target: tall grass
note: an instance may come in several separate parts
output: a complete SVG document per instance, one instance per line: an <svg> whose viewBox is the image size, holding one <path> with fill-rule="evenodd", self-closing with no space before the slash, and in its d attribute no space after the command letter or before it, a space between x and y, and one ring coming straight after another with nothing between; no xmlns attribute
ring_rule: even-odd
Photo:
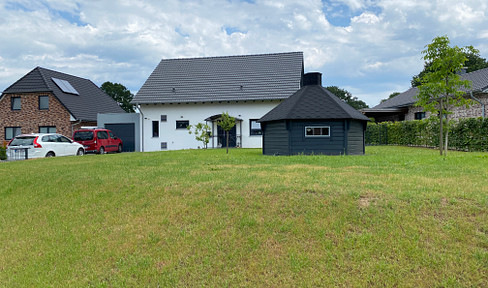
<svg viewBox="0 0 488 288"><path fill-rule="evenodd" d="M299 286L309 287L320 286L482 287L488 284L488 154L451 152L447 158L438 157L435 150L399 147L368 147L366 156L300 156L278 157L262 156L260 150L234 148L227 156L224 150L191 150L168 152L115 154L31 160L0 164L1 181L0 194L0 287L60 286L105 287L136 286L209 286L213 287L240 286L282 287Z"/></svg>

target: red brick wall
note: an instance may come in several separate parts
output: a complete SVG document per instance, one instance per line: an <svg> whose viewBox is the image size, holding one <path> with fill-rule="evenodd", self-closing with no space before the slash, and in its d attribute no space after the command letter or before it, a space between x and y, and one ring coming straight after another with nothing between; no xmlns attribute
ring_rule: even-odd
<svg viewBox="0 0 488 288"><path fill-rule="evenodd" d="M72 135L72 124L76 124L70 121L70 114L62 104L50 93L24 93L20 94L4 94L0 102L0 144L5 140L5 127L21 127L21 133L39 133L39 126L56 126L56 132L71 137ZM39 110L39 96L49 96L49 110ZM17 111L11 110L11 97L21 97L21 110ZM96 125L96 122L84 122L75 125L74 129L81 126Z"/></svg>

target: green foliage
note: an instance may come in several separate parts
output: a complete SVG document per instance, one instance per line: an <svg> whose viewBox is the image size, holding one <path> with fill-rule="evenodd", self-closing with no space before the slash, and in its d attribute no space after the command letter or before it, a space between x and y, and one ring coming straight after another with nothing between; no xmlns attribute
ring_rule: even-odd
<svg viewBox="0 0 488 288"><path fill-rule="evenodd" d="M103 91L116 101L123 110L129 113L135 112L134 105L130 103L134 96L124 85L117 83L113 83L108 81L104 83L100 87L102 91Z"/></svg>
<svg viewBox="0 0 488 288"><path fill-rule="evenodd" d="M209 125L203 123L199 123L195 125L189 125L187 128L189 134L195 134L195 139L198 141L202 142L204 148L206 149L210 139L211 135L210 129L211 129Z"/></svg>
<svg viewBox="0 0 488 288"><path fill-rule="evenodd" d="M365 140L367 145L400 145L404 146L439 147L439 119L435 116L430 118L421 120L394 122L369 123L365 135ZM488 119L478 118L464 118L462 119L449 121L448 125L444 118L444 125L449 127L449 149L463 151L488 151Z"/></svg>
<svg viewBox="0 0 488 288"><path fill-rule="evenodd" d="M353 96L352 95L349 91L342 89L336 86L329 86L325 88L328 90L336 96L357 110L365 108L368 108L368 105L363 101Z"/></svg>
<svg viewBox="0 0 488 288"><path fill-rule="evenodd" d="M229 131L236 125L236 121L234 117L230 116L229 115L227 112L223 112L218 120L218 124L225 132L226 130L226 153L228 153L229 135Z"/></svg>
<svg viewBox="0 0 488 288"><path fill-rule="evenodd" d="M7 159L6 148L2 146L0 146L0 160L5 160Z"/></svg>
<svg viewBox="0 0 488 288"><path fill-rule="evenodd" d="M464 64L467 73L471 72L488 67L488 63L485 58L482 58L477 52L469 51L464 53L467 60ZM424 62L424 68L419 74L412 77L411 83L412 87L416 87L422 84L421 80L427 72L428 73L431 69L432 63L428 62Z"/></svg>

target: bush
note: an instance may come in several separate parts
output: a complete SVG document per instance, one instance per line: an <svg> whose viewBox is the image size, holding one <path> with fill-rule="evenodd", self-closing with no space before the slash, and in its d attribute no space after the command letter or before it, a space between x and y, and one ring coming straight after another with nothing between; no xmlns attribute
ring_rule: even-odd
<svg viewBox="0 0 488 288"><path fill-rule="evenodd" d="M439 143L439 120L436 116L428 119L409 121L373 123L368 123L368 125L365 136L366 145L396 145L409 146L438 147ZM449 121L449 149L465 151L488 151L488 120L481 118L464 118L462 119Z"/></svg>
<svg viewBox="0 0 488 288"><path fill-rule="evenodd" d="M2 146L0 146L0 160L5 160L7 159L6 148Z"/></svg>

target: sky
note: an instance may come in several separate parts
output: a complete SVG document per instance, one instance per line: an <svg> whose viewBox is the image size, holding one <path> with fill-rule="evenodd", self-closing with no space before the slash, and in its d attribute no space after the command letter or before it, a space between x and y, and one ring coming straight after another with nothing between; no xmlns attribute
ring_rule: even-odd
<svg viewBox="0 0 488 288"><path fill-rule="evenodd" d="M273 53L303 51L305 72L322 72L324 86L337 86L348 91L372 107L394 92L405 92L410 86L410 80L423 69L422 50L437 36L447 35L453 44L461 47L471 45L480 51L481 57L488 58L488 1L484 0L300 0L215 0L170 0L166 1L146 0L85 0L81 1L59 0L0 0L0 91L4 90L31 70L38 66L90 79L99 86L106 81L123 84L135 94L162 59L185 58Z"/></svg>

